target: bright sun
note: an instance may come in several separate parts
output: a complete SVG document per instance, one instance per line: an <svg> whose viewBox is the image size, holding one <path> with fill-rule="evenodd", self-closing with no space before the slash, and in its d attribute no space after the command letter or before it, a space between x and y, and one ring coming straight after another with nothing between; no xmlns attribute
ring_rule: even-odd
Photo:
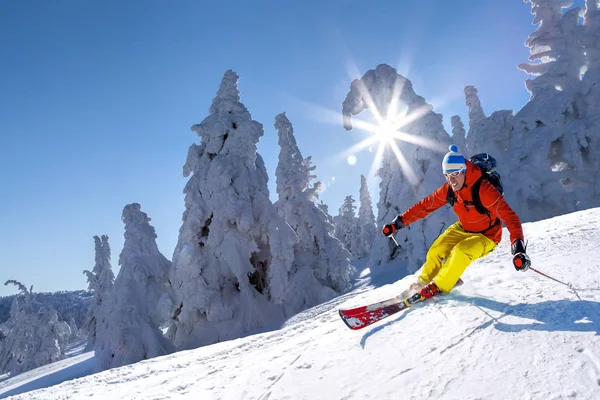
<svg viewBox="0 0 600 400"><path fill-rule="evenodd" d="M424 115L424 113L430 111L429 106L420 112L414 112L409 115L403 112L390 114L388 113L386 118L381 118L380 113L373 108L369 108L378 122L379 123L375 124L355 119L353 126L369 134L366 138L343 152L342 154L344 158L348 157L348 154L353 155L359 151L372 145L377 144L377 149L369 174L372 177L380 166L385 149L389 146L410 182L416 183L417 178L408 162L398 147L399 142L404 142L417 144L427 147L433 147L433 144L422 138L401 131L401 128L407 124L412 122Z"/></svg>
<svg viewBox="0 0 600 400"><path fill-rule="evenodd" d="M397 132L393 125L387 121L383 121L383 123L375 129L373 133L375 136L375 141L379 142L383 142L390 145L394 142L394 138L396 137Z"/></svg>
<svg viewBox="0 0 600 400"><path fill-rule="evenodd" d="M362 100L372 115L372 123L359 119L356 115L352 116L352 127L363 132L367 135L363 140L340 152L335 155L336 159L345 161L351 165L355 165L357 161L357 156L360 151L366 148L371 152L375 149L375 155L368 176L375 176L376 171L380 168L386 148L390 149L394 155L405 177L413 184L418 183L418 179L408 161L400 149L403 143L415 144L421 147L439 151L439 145L430 139L403 131L403 127L408 131L414 131L410 127L414 122L427 115L432 111L432 106L424 102L421 106L410 108L400 101L404 80L394 85L387 108L379 110L373 100L369 91L364 91ZM339 112L326 109L308 103L307 105L314 109L315 114L321 115L324 121L339 125Z"/></svg>
<svg viewBox="0 0 600 400"><path fill-rule="evenodd" d="M369 96L365 100L376 123L367 122L356 118L353 119L353 126L369 134L365 139L339 154L345 158L377 143L377 150L369 173L372 177L381 164L385 149L389 146L396 158L403 172L411 183L416 184L418 179L406 158L399 148L399 144L403 142L409 143L436 150L436 144L432 141L422 137L403 132L402 128L423 117L431 111L431 106L426 104L409 112L407 107L398 110L398 96L393 95L384 118Z"/></svg>

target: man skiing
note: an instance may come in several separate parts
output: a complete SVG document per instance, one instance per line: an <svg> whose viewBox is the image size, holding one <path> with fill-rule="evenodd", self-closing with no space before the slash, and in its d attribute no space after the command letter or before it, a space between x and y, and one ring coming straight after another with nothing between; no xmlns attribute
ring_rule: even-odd
<svg viewBox="0 0 600 400"><path fill-rule="evenodd" d="M391 223L384 226L383 234L389 237L397 231L426 216L448 203L448 191L453 190L455 199L452 208L459 220L445 230L431 245L417 283L411 285L411 290L419 291L421 300L432 297L441 292L449 293L459 280L464 271L473 261L486 255L493 251L502 238L502 220L509 230L514 267L519 271L526 271L532 263L527 255L520 219L507 203L502 195L490 182L483 178L482 170L459 153L457 146L451 145L442 162L442 169L446 179L445 184L398 216ZM487 212L483 214L477 211L473 197L473 186L478 187L479 200Z"/></svg>

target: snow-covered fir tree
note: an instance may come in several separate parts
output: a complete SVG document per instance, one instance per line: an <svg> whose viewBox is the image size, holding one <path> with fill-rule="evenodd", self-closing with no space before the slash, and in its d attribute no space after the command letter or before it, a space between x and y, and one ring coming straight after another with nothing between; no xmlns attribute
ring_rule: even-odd
<svg viewBox="0 0 600 400"><path fill-rule="evenodd" d="M367 71L361 79L352 81L351 89L343 103L342 109L345 129L352 129L351 117L373 106L377 109L376 113L389 124L394 125L396 120L405 120L399 110L405 110L409 122L398 129L411 136L411 141L390 140L391 144L397 146L399 159L387 143L383 154L381 167L376 174L381 178L377 217L378 230L417 201L428 195L445 182L441 169L441 161L450 143L450 137L444 129L441 115L432 111L432 106L414 92L411 82L390 66L383 64L374 69ZM404 258L409 260L407 272L413 272L420 268L425 258L426 250L441 231L456 219L447 209L443 209L395 234L402 247L398 250L392 241L378 234L375 240L368 265L375 266L393 259Z"/></svg>
<svg viewBox="0 0 600 400"><path fill-rule="evenodd" d="M278 132L280 151L276 174L278 200L275 204L278 213L297 235L298 241L294 246L294 262L290 280L289 298L286 303L286 314L290 315L309 307L327 300L349 287L351 267L349 263L350 254L345 250L340 241L330 235L327 228L327 217L314 202L318 198L319 181L311 186L309 182L317 176L311 174L315 167L311 165L311 157L304 159L297 145L292 124L283 112L275 118L275 128Z"/></svg>
<svg viewBox="0 0 600 400"><path fill-rule="evenodd" d="M586 5L584 17L584 50L587 63L581 72L585 71L581 84L580 92L583 98L577 102L579 106L577 110L581 118L585 118L585 125L587 129L584 136L579 130L579 145L574 150L575 154L581 153L582 164L586 168L580 168L579 176L572 178L567 178L573 181L577 181L577 189L583 192L577 197L581 203L577 206L581 209L595 207L600 203L600 177L597 172L600 168L600 17L599 2L590 0L586 0Z"/></svg>
<svg viewBox="0 0 600 400"><path fill-rule="evenodd" d="M9 280L4 285L13 284L19 288L21 294L15 297L11 306L10 317L3 327L5 338L1 341L0 352L0 374L5 373L15 375L64 358L66 348L71 332L68 325L63 321L59 321L56 310L43 304L35 299L35 295L20 282L13 280Z"/></svg>
<svg viewBox="0 0 600 400"><path fill-rule="evenodd" d="M257 152L257 143L263 134L263 125L253 120L248 110L240 101L237 73L229 70L225 72L219 90L210 107L210 115L192 128L201 138L201 145L191 144L184 170L184 176L190 176L185 188L185 210L177 244L173 257L171 280L172 323L167 334L178 349L187 349L243 336L283 317L283 305L289 295L289 279L293 266L296 235L282 219L269 199L268 178L262 157Z"/></svg>
<svg viewBox="0 0 600 400"><path fill-rule="evenodd" d="M331 235L334 235L335 229L333 217L329 214L328 207L327 203L326 205L322 200L318 203L317 202L317 207L325 214L326 220L326 228Z"/></svg>
<svg viewBox="0 0 600 400"><path fill-rule="evenodd" d="M78 327L74 317L71 317L68 323L71 333L70 339L75 340L80 338L82 334L80 331L79 327Z"/></svg>
<svg viewBox="0 0 600 400"><path fill-rule="evenodd" d="M578 24L579 8L573 8L563 14L560 9L570 6L557 0L538 1L531 0L534 23L540 25L527 42L532 54L530 60L540 60L538 64L524 64L522 69L538 76L527 83L532 95L531 100L514 116L514 127L510 142L510 158L504 163L510 167L509 175L521 177L514 184L514 191L506 190L507 198L515 207L523 221L533 221L600 205L600 180L595 172L600 166L600 98L597 86L600 82L598 63L594 69L596 41L592 39L594 21L597 16L597 2L586 2L585 22L583 26Z"/></svg>
<svg viewBox="0 0 600 400"><path fill-rule="evenodd" d="M479 98L477 89L473 86L468 86L464 87L465 98L468 109L469 125L471 128L480 122L482 122L486 117L484 112Z"/></svg>
<svg viewBox="0 0 600 400"><path fill-rule="evenodd" d="M578 22L581 9L577 7L570 10L563 14L562 9L570 7L573 3L572 1L554 0L523 0L531 5L534 16L533 24L538 25L538 29L530 35L525 44L530 50L529 63L518 64L518 68L537 78L526 80L526 87L530 91L532 98L541 93L551 97L556 92L571 92L578 90L581 81L580 76L585 63L585 59L582 36L584 27ZM573 93L567 93L568 97Z"/></svg>
<svg viewBox="0 0 600 400"><path fill-rule="evenodd" d="M344 201L339 210L339 214L334 217L335 229L335 237L339 239L343 245L350 253L355 260L358 256L359 252L359 235L360 231L355 210L356 210L355 201L351 195L345 197Z"/></svg>
<svg viewBox="0 0 600 400"><path fill-rule="evenodd" d="M114 283L114 274L112 270L111 259L111 253L107 235L102 235L102 237L94 236L95 250L95 264L92 271L84 270L83 273L87 276L88 284L88 289L93 291L94 295L88 315L85 329L88 336L88 342L87 349L93 349L96 339L97 326L99 319L104 317L104 305L105 301L111 294Z"/></svg>
<svg viewBox="0 0 600 400"><path fill-rule="evenodd" d="M466 132L463 123L460 116L456 115L451 117L452 137L453 144L455 144L459 149L463 149L466 156L470 151L468 148L466 140Z"/></svg>
<svg viewBox="0 0 600 400"><path fill-rule="evenodd" d="M361 174L361 184L359 192L360 206L359 204L358 218L357 223L359 232L356 258L362 258L370 254L373 242L377 234L377 229L375 217L373 212L372 201L365 176Z"/></svg>
<svg viewBox="0 0 600 400"><path fill-rule="evenodd" d="M485 116L478 94L477 90L473 85L464 87L465 101L469 111L469 129L466 141L466 147L460 146L461 139L454 143L458 146L459 150L468 158L472 155L479 153L488 153L498 160L499 165L503 166L505 161L513 126L513 110L507 110L495 111L488 117Z"/></svg>
<svg viewBox="0 0 600 400"><path fill-rule="evenodd" d="M600 111L600 15L599 3L595 0L585 0L585 6L583 33L581 37L586 64L583 67L581 72L585 73L582 80L580 90L583 97L582 101L578 102L579 108L578 110L583 117L591 118L595 116L599 119ZM590 128L595 130L595 126ZM597 124L595 120L593 124Z"/></svg>
<svg viewBox="0 0 600 400"><path fill-rule="evenodd" d="M168 273L172 263L160 253L156 243L157 236L154 227L150 224L151 220L138 203L125 205L122 215L122 220L125 225L124 246L119 258L120 271L115 281L111 295L104 302L104 324L96 326L97 335L95 346L95 361L97 370L108 369L167 354L175 350L163 333L160 328L165 319L158 307L161 296L166 293L169 286Z"/></svg>

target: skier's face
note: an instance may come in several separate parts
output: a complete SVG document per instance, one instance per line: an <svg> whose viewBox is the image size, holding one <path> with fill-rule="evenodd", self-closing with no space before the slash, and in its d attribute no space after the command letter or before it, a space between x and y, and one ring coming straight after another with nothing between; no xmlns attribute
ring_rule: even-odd
<svg viewBox="0 0 600 400"><path fill-rule="evenodd" d="M464 186L465 180L465 172L460 172L456 173L444 174L448 183L454 191L456 191L460 190Z"/></svg>

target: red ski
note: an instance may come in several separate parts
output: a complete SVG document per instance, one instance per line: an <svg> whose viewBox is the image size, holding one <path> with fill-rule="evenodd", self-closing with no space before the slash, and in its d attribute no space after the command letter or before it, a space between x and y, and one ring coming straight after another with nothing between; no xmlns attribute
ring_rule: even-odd
<svg viewBox="0 0 600 400"><path fill-rule="evenodd" d="M402 299L398 296L385 301L369 305L346 310L339 310L339 314L342 320L350 329L355 330L361 329L390 316L398 312L410 307L414 304L426 299L420 293L416 293L410 297Z"/></svg>
<svg viewBox="0 0 600 400"><path fill-rule="evenodd" d="M375 311L386 307L387 306L396 304L400 302L404 299L408 297L408 291L405 291L397 296L383 301L364 306L360 306L352 309L340 310L341 314L342 312L344 316L352 316L356 315L363 314L370 311Z"/></svg>
<svg viewBox="0 0 600 400"><path fill-rule="evenodd" d="M358 330L370 325L398 312L410 307L415 304L426 299L420 292L408 295L408 290L393 298L372 304L349 309L342 309L338 311L341 318L348 327L353 330ZM454 287L464 284L460 278Z"/></svg>

